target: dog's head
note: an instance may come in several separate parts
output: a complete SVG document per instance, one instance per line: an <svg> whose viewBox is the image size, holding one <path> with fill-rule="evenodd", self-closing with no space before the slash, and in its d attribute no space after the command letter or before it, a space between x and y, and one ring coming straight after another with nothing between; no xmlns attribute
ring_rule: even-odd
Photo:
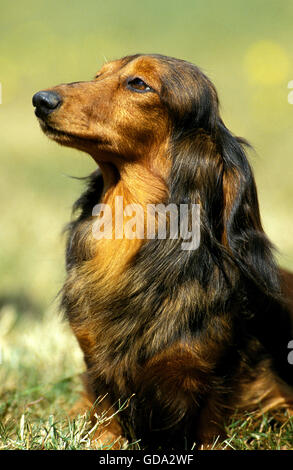
<svg viewBox="0 0 293 470"><path fill-rule="evenodd" d="M128 57L105 64L92 81L65 84L34 94L33 101L42 129L48 136L61 144L81 149L91 154L97 161L112 160L116 163L121 159L140 159L157 144L166 139L168 131L167 111L162 99L162 94L164 67L161 60L157 57L141 56Z"/></svg>
<svg viewBox="0 0 293 470"><path fill-rule="evenodd" d="M185 61L157 55L135 55L111 62L104 65L92 81L64 84L36 93L32 99L43 131L51 138L61 144L81 149L93 155L97 160L110 159L137 159L145 156L145 153L157 148L178 130L187 132L200 128L212 130L218 115L218 103L216 91L212 84L197 67Z"/></svg>

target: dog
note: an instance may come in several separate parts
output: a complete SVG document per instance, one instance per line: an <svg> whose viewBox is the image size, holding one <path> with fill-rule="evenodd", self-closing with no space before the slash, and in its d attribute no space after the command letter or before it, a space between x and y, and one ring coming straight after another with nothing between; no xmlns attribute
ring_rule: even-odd
<svg viewBox="0 0 293 470"><path fill-rule="evenodd" d="M293 408L293 367L288 360L288 343L293 339L292 322L293 275L278 268L274 260L272 247L262 228L254 176L246 155L249 144L229 131L220 117L218 96L214 85L198 67L186 61L160 55L136 54L105 64L93 80L60 85L35 93L33 103L40 125L45 134L57 143L88 153L97 164L97 169L87 180L87 189L74 205L75 217L69 225L66 256L67 276L62 292L61 304L83 352L86 366L85 382L88 399L93 404L101 396L107 397L93 409L98 413L106 412L112 417L102 440L139 439L144 449L188 449L194 444L209 448L216 436L224 436L225 423L236 412L253 411L261 413L274 408ZM146 214L146 207L161 204L187 207L188 224L193 206L200 207L199 231L200 240L195 249L182 249L183 235L170 238L170 215L166 214L168 236L147 239L145 224L141 236L94 236L93 226L99 216L108 227L106 205L115 215L117 196L122 202L122 212L128 205L142 208L142 216ZM119 403L128 402L118 414ZM115 235L111 225L110 234Z"/></svg>

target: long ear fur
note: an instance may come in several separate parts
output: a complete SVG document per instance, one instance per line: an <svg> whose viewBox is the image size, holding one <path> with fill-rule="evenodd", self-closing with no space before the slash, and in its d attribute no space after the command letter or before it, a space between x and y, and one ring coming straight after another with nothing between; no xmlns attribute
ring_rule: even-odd
<svg viewBox="0 0 293 470"><path fill-rule="evenodd" d="M182 61L175 60L174 66L170 68L165 100L173 123L172 147L173 165L170 181L172 202L180 203L185 202L201 204L202 243L213 248L214 259L229 256L241 274L269 296L279 295L278 278L270 244L264 233L261 225L256 188L252 172L245 153L246 141L232 135L219 116L219 103L216 89L209 79L197 67ZM168 63L174 64L168 59ZM222 266L222 260L218 263Z"/></svg>
<svg viewBox="0 0 293 470"><path fill-rule="evenodd" d="M252 282L268 296L278 296L280 292L277 271L272 252L272 247L263 230L260 217L257 192L253 174L245 153L244 146L248 144L242 139L233 136L220 119L218 125L218 140L223 162L223 201L224 209L223 214L224 242L233 255L235 262L244 276Z"/></svg>

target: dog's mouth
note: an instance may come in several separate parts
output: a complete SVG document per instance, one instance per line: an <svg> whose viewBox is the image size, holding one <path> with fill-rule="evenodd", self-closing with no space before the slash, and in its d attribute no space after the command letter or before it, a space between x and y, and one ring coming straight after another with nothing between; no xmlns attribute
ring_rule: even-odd
<svg viewBox="0 0 293 470"><path fill-rule="evenodd" d="M50 137L54 137L59 138L57 137L77 138L81 138L78 136L76 136L66 131L60 130L47 123L42 117L38 116L37 112L35 111L36 116L37 116L40 123L42 129L45 134L46 134Z"/></svg>
<svg viewBox="0 0 293 470"><path fill-rule="evenodd" d="M38 116L35 111L35 113L38 118L41 128L46 135L50 138L59 142L60 143L68 143L66 144L72 143L72 146L76 146L73 144L80 143L82 147L86 146L86 143L90 144L91 143L100 144L104 142L95 136L83 136L76 134L63 130L61 130L55 127L50 123L50 124L42 117Z"/></svg>

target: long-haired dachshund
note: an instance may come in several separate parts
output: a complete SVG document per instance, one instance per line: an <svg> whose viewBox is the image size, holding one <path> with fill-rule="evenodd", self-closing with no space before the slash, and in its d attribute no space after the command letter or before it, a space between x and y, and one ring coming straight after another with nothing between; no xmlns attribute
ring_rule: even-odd
<svg viewBox="0 0 293 470"><path fill-rule="evenodd" d="M293 367L288 360L288 345L293 336L290 320L290 299L286 297L292 287L292 274L279 270L275 263L271 245L262 228L255 182L246 154L247 143L230 132L220 117L217 93L211 81L194 65L183 60L153 54L129 56L106 64L92 81L64 84L36 93L32 99L42 130L57 143L84 151L91 155L99 167L88 179L87 189L73 207L79 212L69 226L66 258L68 275L62 291L62 306L83 351L86 365L86 390L92 403L102 396L107 398L95 408L98 413L108 409L115 415L119 402L130 401L112 420L101 442L123 436L129 440L140 439L143 448L188 448L194 444L208 446L217 435L222 435L225 422L236 411L264 411L277 407L289 408L293 406ZM196 249L182 249L182 237L165 237L127 236L96 237L92 231L98 215L92 209L101 203L99 217L105 216L106 205L115 213L117 196L123 197L123 208L130 204L142 206L144 214L148 205L188 205L188 218L195 203L200 206L200 241Z"/></svg>

